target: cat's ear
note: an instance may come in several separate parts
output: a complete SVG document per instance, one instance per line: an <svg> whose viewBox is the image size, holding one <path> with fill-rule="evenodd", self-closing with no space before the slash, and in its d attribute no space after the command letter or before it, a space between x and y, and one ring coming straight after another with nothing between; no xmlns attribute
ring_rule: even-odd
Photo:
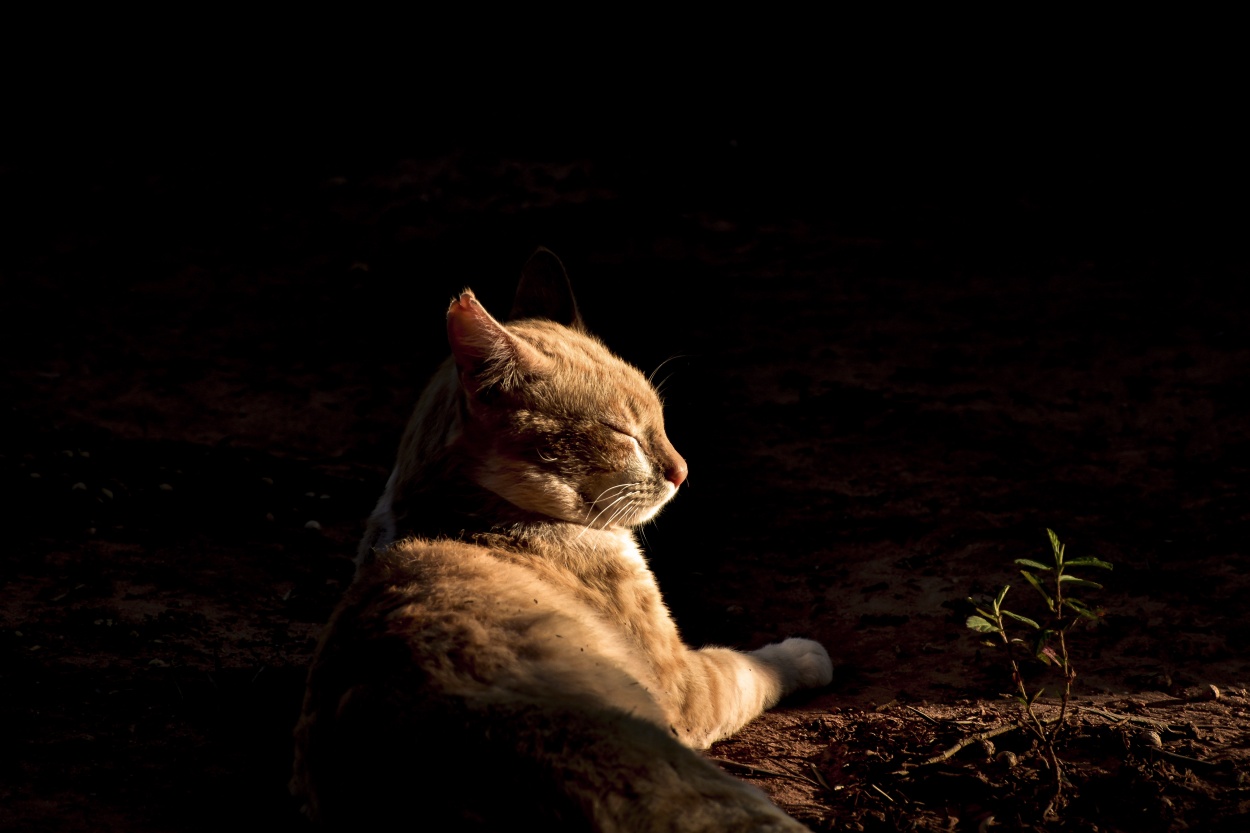
<svg viewBox="0 0 1250 833"><path fill-rule="evenodd" d="M539 371L544 363L543 357L529 345L519 340L485 310L471 290L466 289L450 305L447 315L448 338L463 385L475 392L485 387L496 385L508 387L522 375Z"/></svg>
<svg viewBox="0 0 1250 833"><path fill-rule="evenodd" d="M524 266L509 320L528 318L541 318L550 320L576 330L586 331L581 317L563 264L554 253L541 246L531 256Z"/></svg>

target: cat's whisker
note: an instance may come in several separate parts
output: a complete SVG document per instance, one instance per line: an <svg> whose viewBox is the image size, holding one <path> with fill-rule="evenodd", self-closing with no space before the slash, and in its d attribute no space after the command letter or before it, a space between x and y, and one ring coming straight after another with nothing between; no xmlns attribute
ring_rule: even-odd
<svg viewBox="0 0 1250 833"><path fill-rule="evenodd" d="M642 502L632 497L625 505L619 506L607 523L604 524L605 528L610 526L622 517L632 513Z"/></svg>
<svg viewBox="0 0 1250 833"><path fill-rule="evenodd" d="M613 525L622 518L634 513L645 502L638 496L642 493L637 489L621 496L607 507L604 511L611 509L611 513L607 520L600 524L598 528L606 528ZM629 484L638 488L644 485L640 482ZM594 521L599 522L599 516Z"/></svg>
<svg viewBox="0 0 1250 833"><path fill-rule="evenodd" d="M605 507L600 512L588 526L593 526L597 523L604 513L611 509L622 501L627 501L626 506L631 499L630 494L621 494ZM611 520L616 518L616 513L614 513L607 524L604 524L605 527L610 524Z"/></svg>
<svg viewBox="0 0 1250 833"><path fill-rule="evenodd" d="M625 490L637 484L630 482L626 482L609 487L601 492L589 505L587 510L586 517L583 521L584 524L588 523L595 506L601 501L605 499L611 492Z"/></svg>
<svg viewBox="0 0 1250 833"><path fill-rule="evenodd" d="M575 540L579 540L585 534L588 529L594 528L600 517L620 501L628 499L628 494L620 494L610 503L601 509L594 519L585 521L582 529ZM587 514L589 519L589 512L593 510L594 506L593 504ZM625 486L630 484L621 484Z"/></svg>
<svg viewBox="0 0 1250 833"><path fill-rule="evenodd" d="M665 376L659 383L654 385L657 397L663 402L665 389L668 382L674 374L670 373Z"/></svg>
<svg viewBox="0 0 1250 833"><path fill-rule="evenodd" d="M610 527L629 507L631 505L631 501L627 501L622 504L617 505L608 519L603 524L604 528Z"/></svg>
<svg viewBox="0 0 1250 833"><path fill-rule="evenodd" d="M664 360L658 365L651 372L647 377L648 381L653 383L655 377L658 373L666 364L679 358L684 358L685 354L676 354Z"/></svg>
<svg viewBox="0 0 1250 833"><path fill-rule="evenodd" d="M615 491L627 489L638 484L635 482L626 482L611 486L603 490L595 499L596 503L606 497L611 493Z"/></svg>

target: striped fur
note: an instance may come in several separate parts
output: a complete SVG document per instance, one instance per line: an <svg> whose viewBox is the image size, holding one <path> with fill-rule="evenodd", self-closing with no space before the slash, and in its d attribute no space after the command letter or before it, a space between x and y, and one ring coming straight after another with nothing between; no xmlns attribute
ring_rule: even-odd
<svg viewBox="0 0 1250 833"><path fill-rule="evenodd" d="M682 642L631 530L651 518L676 494L687 466L665 435L659 398L644 377L585 332L558 259L541 249L526 266L513 314L526 317L501 325L465 290L447 312L452 356L426 388L407 427L396 465L359 549L357 578L326 628L310 673L296 744L293 788L313 818L342 826L396 822L427 829L486 830L709 831L804 830L755 790L718 770L694 751L734 732L791 691L828 684L832 665L821 645L795 638L748 653L721 648L690 649Z"/></svg>

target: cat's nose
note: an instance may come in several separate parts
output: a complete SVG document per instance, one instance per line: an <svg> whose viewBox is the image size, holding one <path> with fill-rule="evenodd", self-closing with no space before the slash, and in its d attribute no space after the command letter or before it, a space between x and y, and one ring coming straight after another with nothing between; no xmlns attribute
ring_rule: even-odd
<svg viewBox="0 0 1250 833"><path fill-rule="evenodd" d="M675 453L665 473L667 480L673 483L675 487L679 487L687 477L688 473L688 468L684 459L679 455Z"/></svg>

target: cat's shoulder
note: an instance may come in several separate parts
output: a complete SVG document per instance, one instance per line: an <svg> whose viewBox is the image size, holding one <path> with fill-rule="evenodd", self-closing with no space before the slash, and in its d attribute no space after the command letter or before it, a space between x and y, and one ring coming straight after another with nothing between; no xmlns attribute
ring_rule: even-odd
<svg viewBox="0 0 1250 833"><path fill-rule="evenodd" d="M376 587L383 586L406 587L410 585L430 587L441 581L460 582L468 580L480 580L481 576L508 569L499 565L507 561L499 548L472 542L443 538L430 539L419 537L408 537L376 551L373 559L358 570L352 586Z"/></svg>

